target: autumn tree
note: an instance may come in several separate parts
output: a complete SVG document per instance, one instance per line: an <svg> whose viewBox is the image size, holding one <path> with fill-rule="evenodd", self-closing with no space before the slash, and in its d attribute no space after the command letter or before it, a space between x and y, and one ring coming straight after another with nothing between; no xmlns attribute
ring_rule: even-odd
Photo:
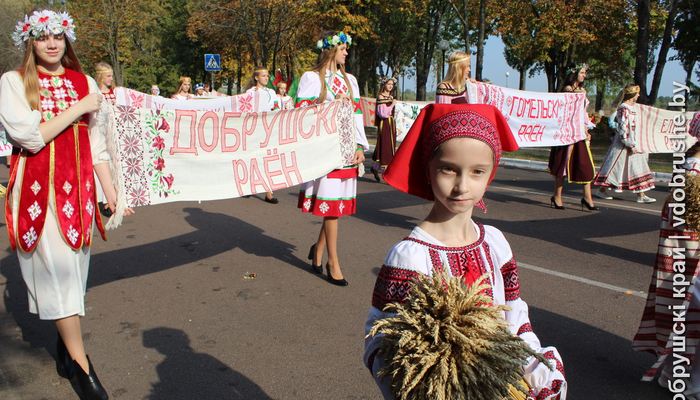
<svg viewBox="0 0 700 400"><path fill-rule="evenodd" d="M637 0L637 25L636 62L634 72L634 83L640 86L640 97L638 101L643 104L654 104L657 96L663 72L668 56L668 51L671 45L673 33L673 27L678 9L678 0L670 0L664 3L650 0ZM648 91L646 83L649 72L649 66L655 64L650 57L660 40L660 47L655 65L652 86Z"/></svg>
<svg viewBox="0 0 700 400"><path fill-rule="evenodd" d="M22 61L23 53L15 47L14 42L11 38L11 34L14 32L17 22L24 19L24 15L31 10L31 3L27 0L5 0L3 11L0 15L0 74L18 68Z"/></svg>
<svg viewBox="0 0 700 400"><path fill-rule="evenodd" d="M549 91L557 91L561 89L567 66L573 62L611 62L603 52L611 53L618 56L618 46L628 45L622 39L629 37L630 8L627 0L592 0L585 2L574 2L563 0L544 1L540 0L529 0L518 2L507 2L499 0L500 7L497 16L498 31L504 36L509 35L515 38L529 36L532 40L525 38L516 41L512 49L519 52L531 53L536 64L536 70L542 70L546 73ZM622 68L619 62L615 62L615 68Z"/></svg>
<svg viewBox="0 0 700 400"><path fill-rule="evenodd" d="M83 0L68 2L68 8L75 21L76 29L76 34L80 41L76 48L83 61L88 60L88 64L106 60L111 64L114 70L115 81L117 85L125 85L125 68L132 63L140 60L137 56L135 41L143 37L141 33L154 22L156 8L157 4L156 0ZM87 73L91 68L85 68Z"/></svg>
<svg viewBox="0 0 700 400"><path fill-rule="evenodd" d="M691 79L694 68L700 61L700 25L697 20L700 15L700 0L680 0L678 7L678 12L675 24L675 28L677 32L673 45L677 53L676 59L680 62L686 72L685 85L692 86Z"/></svg>

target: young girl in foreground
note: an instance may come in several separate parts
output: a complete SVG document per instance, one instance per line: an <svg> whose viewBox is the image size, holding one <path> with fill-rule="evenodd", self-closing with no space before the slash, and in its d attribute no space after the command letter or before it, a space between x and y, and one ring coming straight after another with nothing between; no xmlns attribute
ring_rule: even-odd
<svg viewBox="0 0 700 400"><path fill-rule="evenodd" d="M95 80L84 75L71 43L75 38L72 18L66 13L45 10L34 12L19 23L13 37L17 46L26 52L20 70L5 73L0 80L0 118L14 147L5 213L11 248L17 252L20 268L28 290L29 310L43 320L54 320L58 331L57 348L59 374L70 379L74 374L83 400L108 399L108 394L102 386L85 351L79 316L85 316L84 301L89 265L92 234L95 228L104 236L102 223L96 208L94 170L99 178L110 209L115 211L116 197L108 164L109 158L105 138L97 125L97 114L104 99Z"/></svg>
<svg viewBox="0 0 700 400"><path fill-rule="evenodd" d="M375 321L395 315L382 311L388 302L405 302L410 290L411 280L419 274L432 275L432 270L446 268L451 276L464 276L466 284L471 284L483 274L490 273L486 282L492 286L488 293L493 299L493 305L508 305L512 310L505 313L511 332L520 337L534 350L550 360L553 371L532 357L524 367L524 380L529 386L532 399L566 399L567 388L561 357L554 347L542 347L530 324L527 304L520 298L517 266L508 242L498 229L471 221L474 206L485 209L482 199L488 185L493 178L503 150L514 151L518 147L503 117L497 109L488 105L457 105L437 104L427 106L420 114L384 175L386 182L400 190L434 202L429 214L410 235L390 250L378 275L365 328L368 334ZM392 399L387 381L376 377L384 362L375 356L383 338L379 335L366 338L364 361L379 385L385 399Z"/></svg>

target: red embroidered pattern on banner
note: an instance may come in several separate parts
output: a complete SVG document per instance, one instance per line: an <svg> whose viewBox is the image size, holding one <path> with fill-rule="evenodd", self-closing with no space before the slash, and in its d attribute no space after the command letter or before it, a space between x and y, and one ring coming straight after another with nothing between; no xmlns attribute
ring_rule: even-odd
<svg viewBox="0 0 700 400"><path fill-rule="evenodd" d="M143 140L144 134L140 121L140 109L133 108L126 106L117 106L116 129L118 140L121 144L118 156L122 167L127 204L132 207L141 206L150 204L150 193L148 189L148 182L143 170L145 168L144 163L145 144Z"/></svg>

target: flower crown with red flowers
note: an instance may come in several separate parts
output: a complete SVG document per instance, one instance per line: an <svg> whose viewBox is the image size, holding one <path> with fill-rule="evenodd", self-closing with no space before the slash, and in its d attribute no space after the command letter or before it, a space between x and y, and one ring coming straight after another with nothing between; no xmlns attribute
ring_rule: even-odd
<svg viewBox="0 0 700 400"><path fill-rule="evenodd" d="M30 15L25 15L24 21L18 21L14 32L11 36L15 43L15 46L22 50L26 49L26 42L31 38L37 39L43 36L51 34L57 35L64 34L68 40L75 43L75 28L72 17L66 12L57 12L50 10L43 10L39 11L35 11Z"/></svg>

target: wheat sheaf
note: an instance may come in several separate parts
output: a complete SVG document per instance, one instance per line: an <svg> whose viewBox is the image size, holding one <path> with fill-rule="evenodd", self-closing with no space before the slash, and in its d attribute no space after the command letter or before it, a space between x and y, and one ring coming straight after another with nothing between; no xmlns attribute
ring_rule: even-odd
<svg viewBox="0 0 700 400"><path fill-rule="evenodd" d="M414 279L410 293L405 303L389 303L384 310L398 315L376 321L368 336L384 335L377 357L384 360L384 366L378 374L384 379L388 379L395 400L526 400L529 389L523 379L522 367L530 356L534 356L551 369L551 365L540 355L536 353L521 339L510 332L501 312L511 310L506 305L493 306L491 298L483 292L491 286L483 283L489 274L484 275L471 285L467 286L463 277L451 277L447 274L434 270L432 277L421 275Z"/></svg>

